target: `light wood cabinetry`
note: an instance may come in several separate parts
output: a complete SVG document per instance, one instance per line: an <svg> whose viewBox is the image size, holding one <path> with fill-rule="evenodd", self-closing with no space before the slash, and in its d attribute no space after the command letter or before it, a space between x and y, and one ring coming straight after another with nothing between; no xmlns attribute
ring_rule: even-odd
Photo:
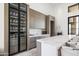
<svg viewBox="0 0 79 59"><path fill-rule="evenodd" d="M8 16L9 10L8 12L9 7L8 9L8 4L6 2L4 5L4 54L7 55L8 55L8 49L9 51L8 46L9 40L8 42L9 38L8 35L9 37L8 30L9 29L8 22L9 24L8 19L9 19Z"/></svg>
<svg viewBox="0 0 79 59"><path fill-rule="evenodd" d="M55 34L55 17L54 17L50 15L49 15L47 16L46 17L46 30L49 35L50 33L50 36L54 36Z"/></svg>
<svg viewBox="0 0 79 59"><path fill-rule="evenodd" d="M42 35L40 36L29 36L28 44L29 46L28 45L28 50L31 49L35 48L36 46L37 48L37 41L36 43L37 40L49 37L49 35Z"/></svg>
<svg viewBox="0 0 79 59"><path fill-rule="evenodd" d="M29 11L29 27L35 29L45 29L45 15L37 11L30 8Z"/></svg>

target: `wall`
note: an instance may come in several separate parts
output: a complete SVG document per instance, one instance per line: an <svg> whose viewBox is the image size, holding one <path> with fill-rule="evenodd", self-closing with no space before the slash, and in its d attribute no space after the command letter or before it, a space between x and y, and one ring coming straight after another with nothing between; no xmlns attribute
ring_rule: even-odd
<svg viewBox="0 0 79 59"><path fill-rule="evenodd" d="M55 7L53 7L54 9L55 22L55 27L56 33L60 31L62 31L63 34L66 35L68 34L68 6L73 4L74 3L68 4L70 3L58 3L60 4L55 4Z"/></svg>
<svg viewBox="0 0 79 59"><path fill-rule="evenodd" d="M4 4L0 3L0 50L4 48Z"/></svg>
<svg viewBox="0 0 79 59"><path fill-rule="evenodd" d="M64 35L68 34L68 18L67 20L68 15L67 8L67 4L60 4L54 7L54 10L55 14L54 12L55 18L55 25L56 35L58 31L59 33L61 31Z"/></svg>

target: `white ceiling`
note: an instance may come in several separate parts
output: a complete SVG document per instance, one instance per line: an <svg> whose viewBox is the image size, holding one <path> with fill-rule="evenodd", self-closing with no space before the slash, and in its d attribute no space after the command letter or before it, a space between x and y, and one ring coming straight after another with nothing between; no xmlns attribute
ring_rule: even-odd
<svg viewBox="0 0 79 59"><path fill-rule="evenodd" d="M75 3L49 3L49 5L54 7L57 6L65 4L70 5L77 4Z"/></svg>

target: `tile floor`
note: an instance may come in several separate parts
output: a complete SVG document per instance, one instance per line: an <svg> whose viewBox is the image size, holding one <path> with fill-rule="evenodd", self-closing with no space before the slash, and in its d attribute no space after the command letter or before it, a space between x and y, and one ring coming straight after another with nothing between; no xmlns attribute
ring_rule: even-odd
<svg viewBox="0 0 79 59"><path fill-rule="evenodd" d="M32 50L22 52L15 55L13 56L38 56L37 53L37 49L35 47L34 49L30 49Z"/></svg>

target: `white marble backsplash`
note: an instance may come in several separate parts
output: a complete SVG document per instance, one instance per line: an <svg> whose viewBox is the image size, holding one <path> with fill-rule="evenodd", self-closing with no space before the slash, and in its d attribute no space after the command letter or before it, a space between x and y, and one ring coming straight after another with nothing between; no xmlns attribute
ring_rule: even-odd
<svg viewBox="0 0 79 59"><path fill-rule="evenodd" d="M40 29L30 29L29 33L33 35L41 35L42 34L42 30Z"/></svg>

